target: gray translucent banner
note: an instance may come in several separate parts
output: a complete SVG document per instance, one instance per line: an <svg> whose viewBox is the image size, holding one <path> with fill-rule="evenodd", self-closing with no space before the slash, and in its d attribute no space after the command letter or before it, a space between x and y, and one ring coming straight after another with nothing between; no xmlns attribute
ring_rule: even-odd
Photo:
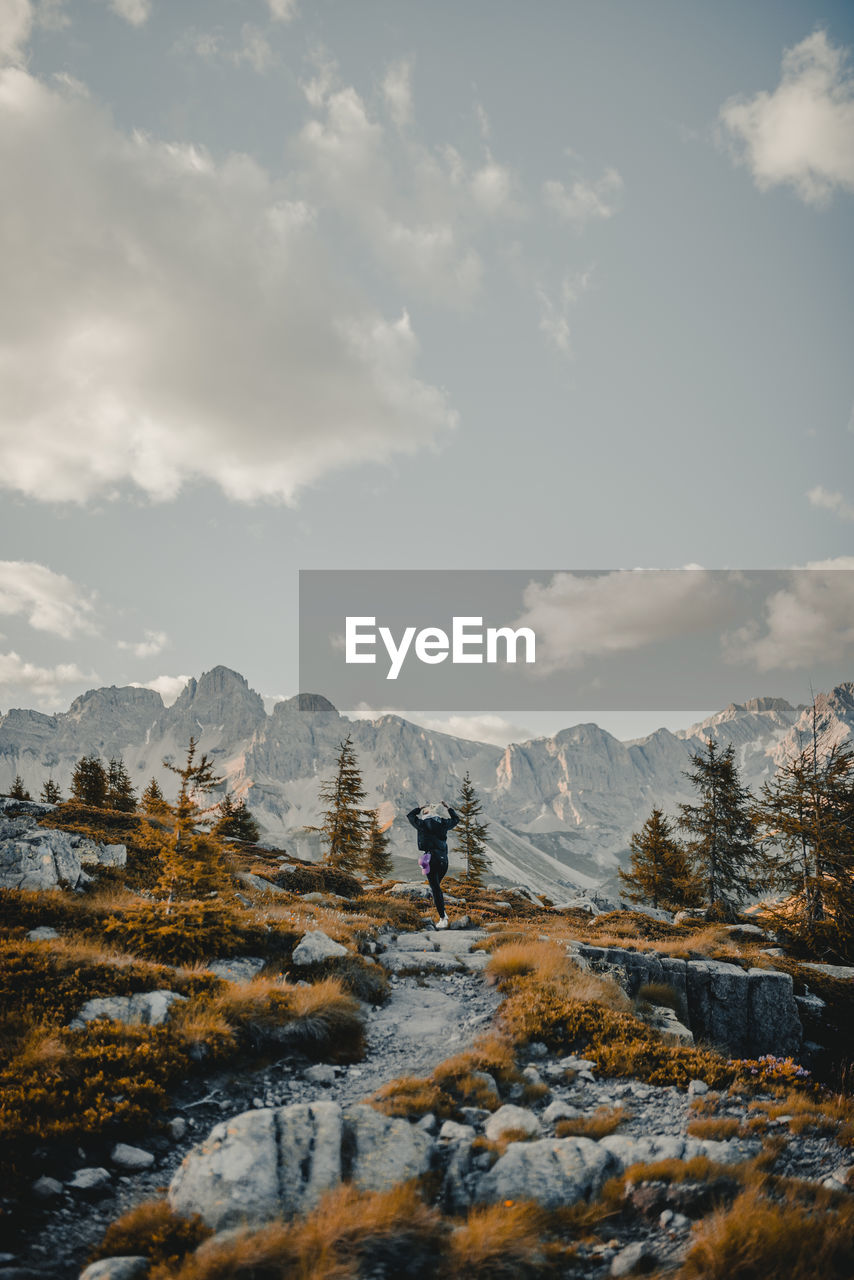
<svg viewBox="0 0 854 1280"><path fill-rule="evenodd" d="M300 572L300 693L322 693L338 707L400 711L650 710L716 707L758 696L781 696L797 703L854 676L854 568L821 567L789 570L309 570Z"/></svg>

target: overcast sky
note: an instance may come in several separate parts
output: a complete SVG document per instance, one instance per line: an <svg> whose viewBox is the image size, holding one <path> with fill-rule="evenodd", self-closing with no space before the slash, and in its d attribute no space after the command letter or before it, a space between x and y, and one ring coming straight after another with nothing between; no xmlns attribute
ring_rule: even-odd
<svg viewBox="0 0 854 1280"><path fill-rule="evenodd" d="M0 0L0 705L59 709L93 684L152 683L173 697L183 677L225 662L268 698L297 691L297 573L300 568L451 568L786 567L851 560L854 537L854 7L820 0L536 0ZM567 724L562 709L551 718L515 716L513 732ZM756 694L776 694L774 669L757 669ZM656 727L650 718L608 724L625 733ZM497 707L491 737L508 736Z"/></svg>

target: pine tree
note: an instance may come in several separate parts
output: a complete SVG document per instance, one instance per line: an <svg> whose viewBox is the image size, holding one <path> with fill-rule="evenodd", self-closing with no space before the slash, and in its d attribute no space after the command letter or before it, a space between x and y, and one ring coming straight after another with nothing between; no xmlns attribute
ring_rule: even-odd
<svg viewBox="0 0 854 1280"><path fill-rule="evenodd" d="M17 800L26 801L30 801L32 797L24 785L23 780L19 774L17 774L8 795Z"/></svg>
<svg viewBox="0 0 854 1280"><path fill-rule="evenodd" d="M700 885L692 872L686 852L674 836L672 825L661 810L655 806L640 831L632 834L630 841L630 872L618 871L624 897L633 903L645 903L669 911L677 911L686 907L698 905L701 897Z"/></svg>
<svg viewBox="0 0 854 1280"><path fill-rule="evenodd" d="M224 864L224 850L214 834L198 830L217 806L201 803L223 781L215 775L206 753L197 758L197 743L191 736L184 765L179 767L164 760L163 764L180 778L178 798L174 806L164 806L172 821L172 832L153 834L158 844L162 870L155 892L167 901L167 913L172 902L178 898L226 898L232 895L232 884Z"/></svg>
<svg viewBox="0 0 854 1280"><path fill-rule="evenodd" d="M141 798L142 809L146 814L155 815L161 814L168 809L163 793L156 779L152 776Z"/></svg>
<svg viewBox="0 0 854 1280"><path fill-rule="evenodd" d="M231 795L227 794L218 806L218 817L213 829L214 834L222 838L237 839L256 844L260 837L260 830L257 823L248 808L245 798L236 803Z"/></svg>
<svg viewBox="0 0 854 1280"><path fill-rule="evenodd" d="M786 904L786 925L818 951L829 941L843 956L854 953L854 751L835 742L822 751L818 738L814 732L812 745L784 762L772 781L764 783L756 816L765 833L763 842L773 887L791 896Z"/></svg>
<svg viewBox="0 0 854 1280"><path fill-rule="evenodd" d="M482 807L470 777L468 770L461 783L458 802L454 807L461 820L454 830L455 848L465 859L465 869L462 878L469 888L482 888L484 877L492 866L486 852L485 840L489 825L481 821Z"/></svg>
<svg viewBox="0 0 854 1280"><path fill-rule="evenodd" d="M740 782L732 743L722 751L712 737L707 742L705 753L692 754L693 769L684 773L697 789L700 801L697 805L681 804L678 826L691 837L687 843L687 852L701 881L704 901L711 917L734 919L742 902L762 885L757 879L761 867L756 846L750 793Z"/></svg>
<svg viewBox="0 0 854 1280"><path fill-rule="evenodd" d="M367 835L367 840L363 866L366 873L373 880L384 880L390 875L392 867L392 859L388 850L390 838L386 830L380 829L378 810L374 809L370 811L370 824Z"/></svg>
<svg viewBox="0 0 854 1280"><path fill-rule="evenodd" d="M129 813L136 812L137 806L136 794L122 757L112 758L109 763L107 783L106 807L115 811Z"/></svg>
<svg viewBox="0 0 854 1280"><path fill-rule="evenodd" d="M70 790L72 799L82 805L99 808L105 807L108 787L107 773L98 757L93 754L79 759L72 777Z"/></svg>
<svg viewBox="0 0 854 1280"><path fill-rule="evenodd" d="M364 859L368 821L360 805L366 796L350 734L340 743L335 777L322 785L319 798L327 807L321 828L327 843L327 860L330 865L348 871L355 871Z"/></svg>
<svg viewBox="0 0 854 1280"><path fill-rule="evenodd" d="M41 791L40 798L44 803L51 804L58 804L62 802L62 796L59 788L52 778L48 778L44 784Z"/></svg>

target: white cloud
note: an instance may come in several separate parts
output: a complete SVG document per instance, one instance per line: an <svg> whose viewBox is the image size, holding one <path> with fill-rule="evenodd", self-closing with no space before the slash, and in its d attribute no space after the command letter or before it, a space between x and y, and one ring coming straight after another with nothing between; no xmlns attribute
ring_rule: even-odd
<svg viewBox="0 0 854 1280"><path fill-rule="evenodd" d="M150 689L160 694L166 706L174 703L189 681L190 677L186 675L171 676L167 675L162 675L148 682L130 682L130 687Z"/></svg>
<svg viewBox="0 0 854 1280"><path fill-rule="evenodd" d="M533 582L524 590L522 615L512 625L532 627L537 637L537 669L544 675L561 669L578 668L590 657L635 650L663 640L694 633L718 615L721 596L721 581L701 570L679 571L618 570L598 576L577 576L570 573L555 573L546 585Z"/></svg>
<svg viewBox="0 0 854 1280"><path fill-rule="evenodd" d="M832 512L841 519L847 521L854 520L854 507L845 500L841 492L828 490L819 485L808 491L807 496L809 501L812 506Z"/></svg>
<svg viewBox="0 0 854 1280"><path fill-rule="evenodd" d="M133 26L143 26L150 16L152 7L151 0L108 0L109 6L113 12Z"/></svg>
<svg viewBox="0 0 854 1280"><path fill-rule="evenodd" d="M297 0L267 0L267 5L272 19L286 23L292 21L296 16L298 12L298 5Z"/></svg>
<svg viewBox="0 0 854 1280"><path fill-rule="evenodd" d="M401 61L388 68L382 86L387 107L392 120L400 129L411 123L412 112L411 64L407 61Z"/></svg>
<svg viewBox="0 0 854 1280"><path fill-rule="evenodd" d="M146 630L143 641L133 642L119 641L117 646L120 650L132 652L137 658L145 658L158 655L167 645L169 641L168 635L162 631Z"/></svg>
<svg viewBox="0 0 854 1280"><path fill-rule="evenodd" d="M792 571L788 585L771 594L765 602L763 623L750 623L724 637L724 655L729 662L752 663L760 671L795 669L818 663L850 661L854 655L854 557L840 557L833 559L808 563L804 568Z"/></svg>
<svg viewBox="0 0 854 1280"><path fill-rule="evenodd" d="M33 628L63 636L94 632L96 628L93 596L64 575L56 573L39 563L20 561L0 561L0 615L22 615Z"/></svg>
<svg viewBox="0 0 854 1280"><path fill-rule="evenodd" d="M590 287L593 276L593 268L591 267L575 278L565 276L558 291L553 295L544 285L537 288L536 293L540 308L540 319L539 328L549 343L565 355L571 355L572 350L569 312L582 294Z"/></svg>
<svg viewBox="0 0 854 1280"><path fill-rule="evenodd" d="M791 184L804 202L816 205L826 204L836 187L854 190L854 76L846 66L846 50L833 45L824 30L817 31L783 54L780 84L772 93L761 91L751 98L736 97L725 102L720 112L720 120L735 142L737 159L749 167L756 184L762 191L778 184Z"/></svg>
<svg viewBox="0 0 854 1280"><path fill-rule="evenodd" d="M472 715L450 715L446 717L420 717L416 722L428 729L472 741L489 743L496 746L504 747L513 742L521 742L530 739L532 735L530 731L495 714L485 713ZM411 712L408 718L412 719Z"/></svg>
<svg viewBox="0 0 854 1280"><path fill-rule="evenodd" d="M0 238L5 275L0 301L0 483L41 499L82 501L97 493L113 495L128 481L155 499L171 498L192 479L210 480L235 500L292 500L298 490L334 468L414 451L442 435L455 421L442 392L416 378L417 343L407 317L386 320L332 267L317 229L315 211L245 155L215 161L203 150L119 132L95 102L67 82L50 88L19 68L0 73L0 172L16 200L7 203ZM353 96L339 95L332 115L337 126L316 141L337 172L369 162L374 133Z"/></svg>
<svg viewBox="0 0 854 1280"><path fill-rule="evenodd" d="M33 8L28 0L0 0L0 63L18 63L23 60L27 44L29 40L33 24Z"/></svg>
<svg viewBox="0 0 854 1280"><path fill-rule="evenodd" d="M264 74L274 66L277 60L271 45L262 31L251 23L245 23L241 29L241 43L231 56L233 61L237 64L246 63L258 74Z"/></svg>
<svg viewBox="0 0 854 1280"><path fill-rule="evenodd" d="M598 219L608 219L616 213L624 185L622 177L615 169L609 167L597 181L589 182L579 179L567 187L561 181L550 180L543 183L543 197L546 205L562 218L573 224L579 231L588 222Z"/></svg>
<svg viewBox="0 0 854 1280"><path fill-rule="evenodd" d="M0 696L8 703L11 698L19 697L27 701L34 700L42 707L54 707L63 687L83 681L97 681L98 677L93 674L87 675L75 664L61 664L51 667L40 667L21 658L16 652L0 653Z"/></svg>

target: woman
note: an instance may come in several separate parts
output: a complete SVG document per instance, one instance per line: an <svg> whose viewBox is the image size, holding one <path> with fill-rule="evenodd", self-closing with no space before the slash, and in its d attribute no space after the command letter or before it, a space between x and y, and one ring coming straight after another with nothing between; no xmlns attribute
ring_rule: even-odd
<svg viewBox="0 0 854 1280"><path fill-rule="evenodd" d="M431 805L417 806L407 814L407 819L418 832L417 842L419 851L429 856L430 863L427 878L439 918L436 929L448 929L449 923L445 910L441 882L448 869L447 832L459 823L459 816L446 802L441 801L449 817L441 816Z"/></svg>

